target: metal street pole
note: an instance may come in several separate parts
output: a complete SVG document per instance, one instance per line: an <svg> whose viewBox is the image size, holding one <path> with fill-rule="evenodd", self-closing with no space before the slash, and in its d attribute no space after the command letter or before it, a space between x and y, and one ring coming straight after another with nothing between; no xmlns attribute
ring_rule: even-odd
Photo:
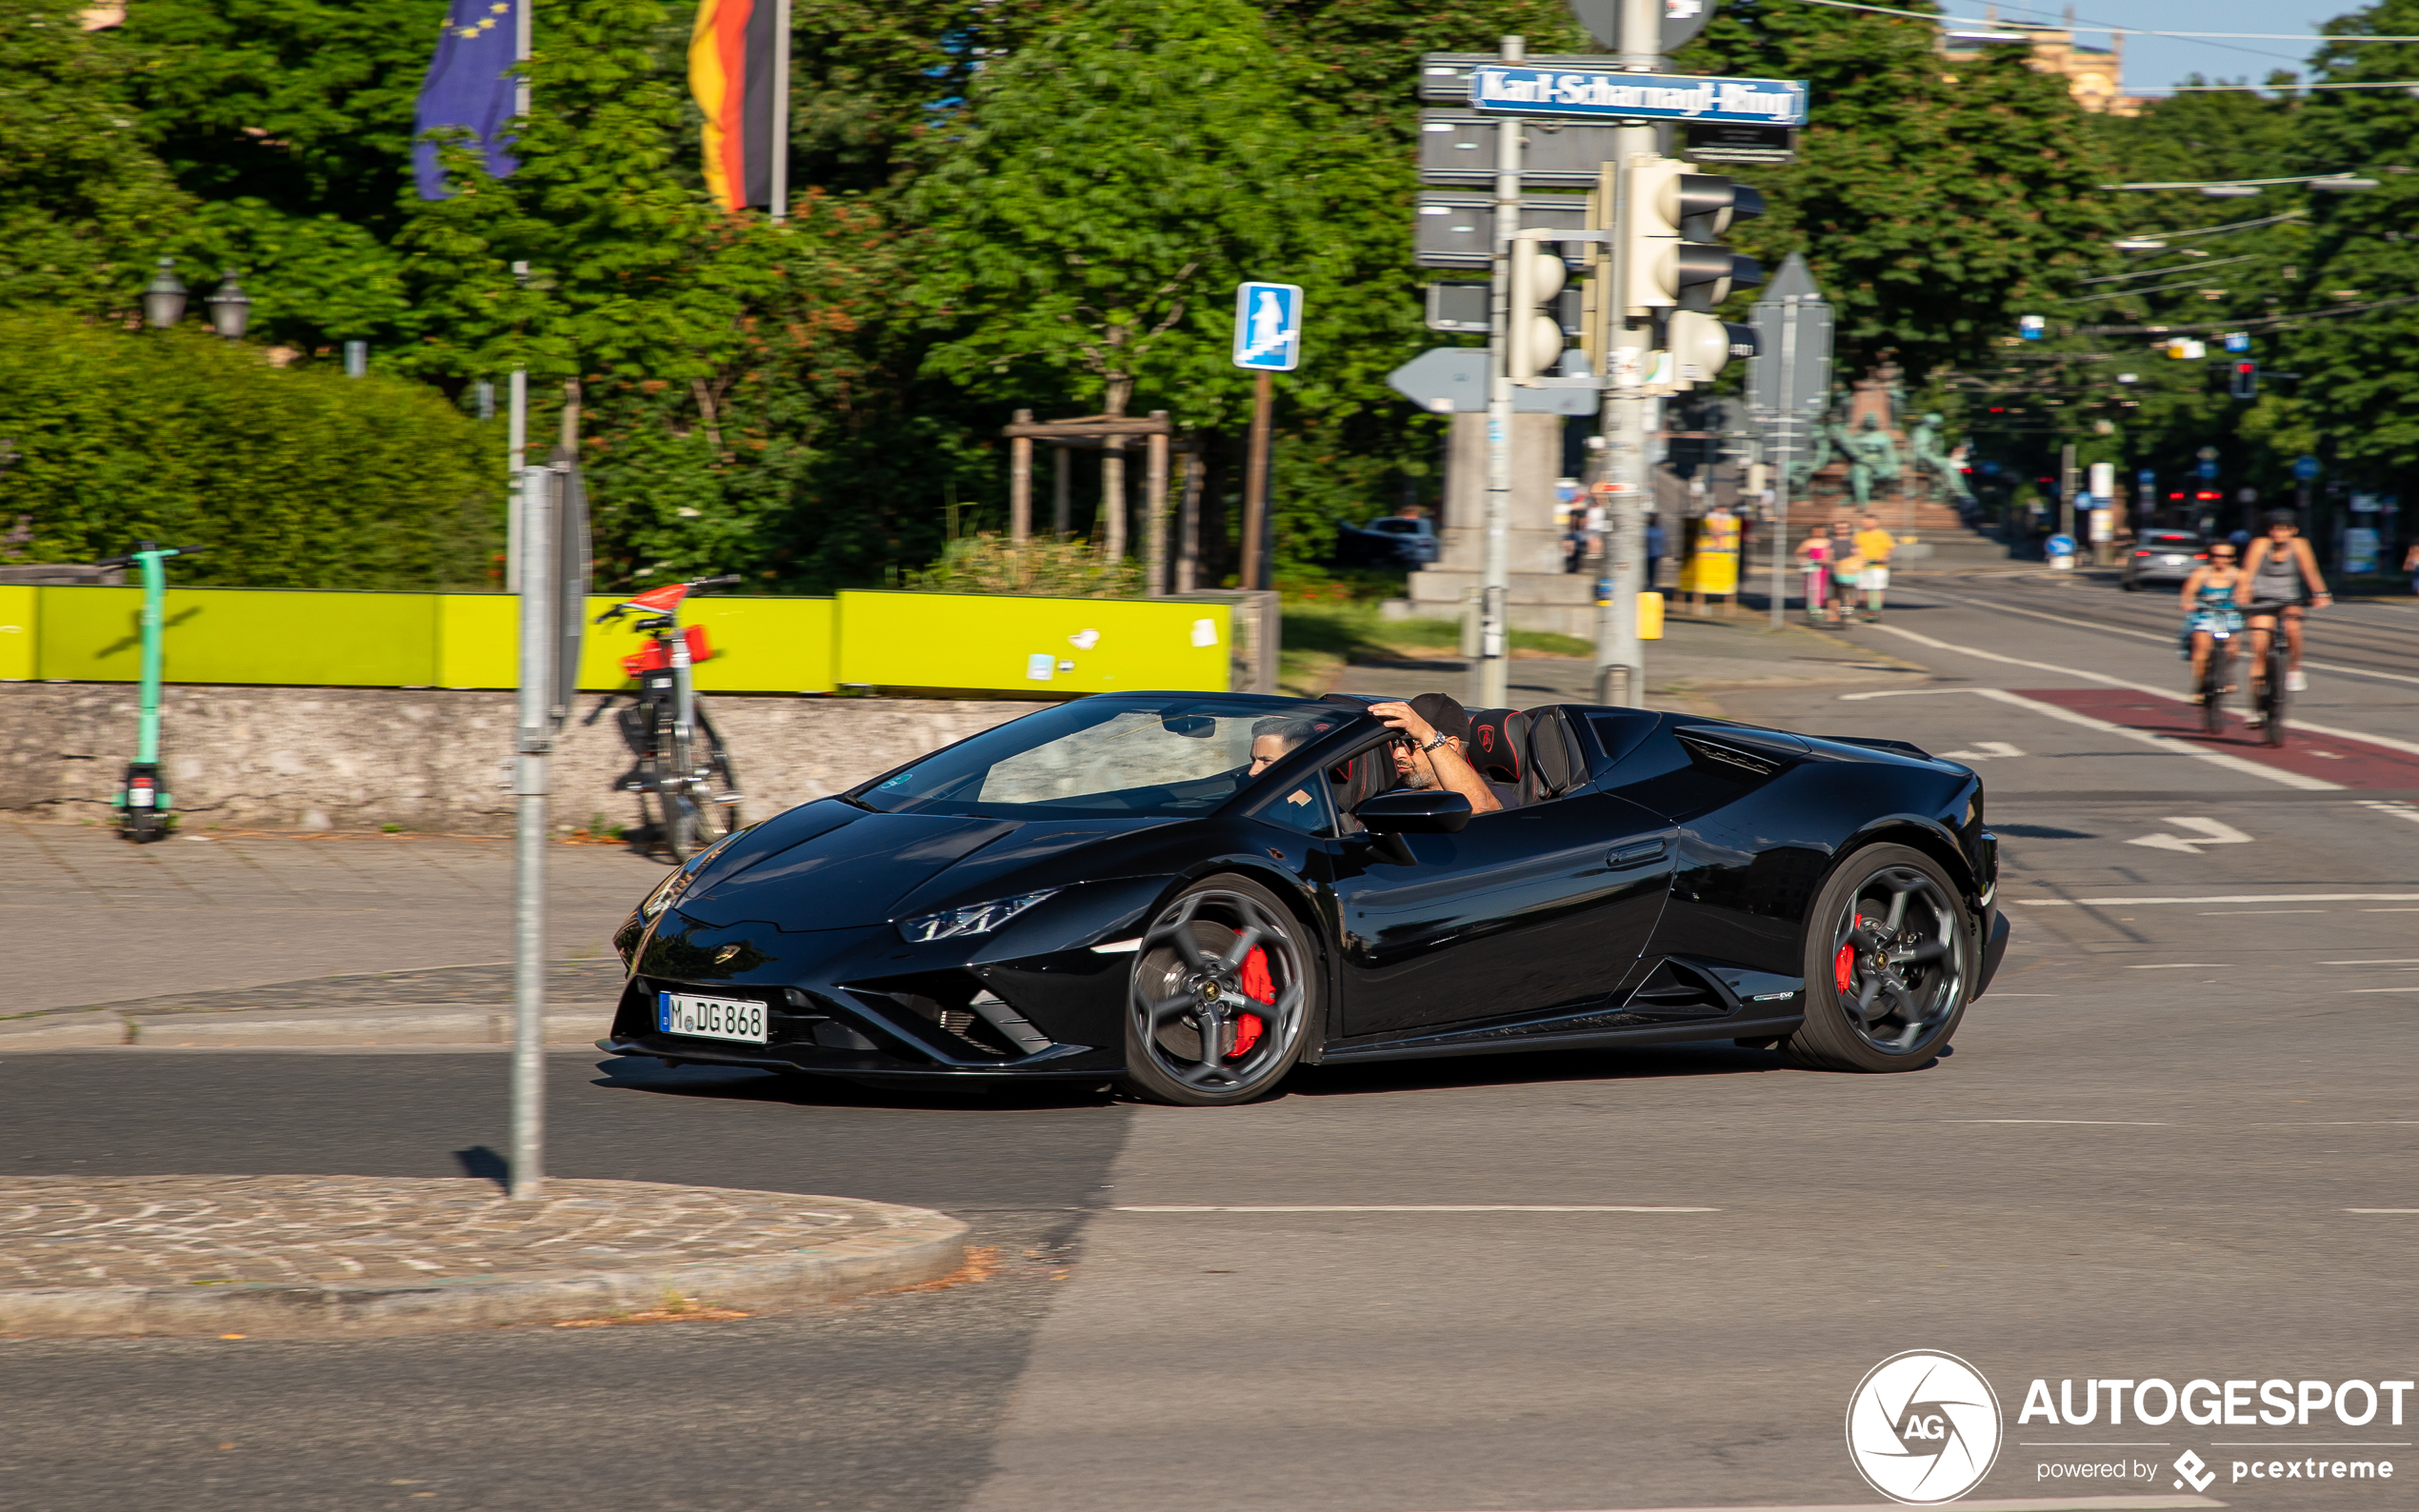
<svg viewBox="0 0 2419 1512"><path fill-rule="evenodd" d="M1791 297L1783 307L1778 416L1774 430L1774 510L1769 627L1775 630L1783 629L1786 620L1789 471L1794 452L1793 424L1796 400L1794 383L1799 324L1799 302Z"/></svg>
<svg viewBox="0 0 2419 1512"><path fill-rule="evenodd" d="M1653 126L1626 122L1615 129L1616 189L1612 218L1613 247L1609 272L1611 294L1605 303L1609 330L1604 345L1607 368L1601 420L1611 493L1603 569L1612 589L1599 604L1596 664L1596 700L1603 705L1643 706L1645 678L1642 648L1637 633L1638 595L1645 590L1645 520L1648 487L1646 453L1647 398L1639 391L1651 341L1651 323L1631 324L1628 314L1631 271L1627 263L1633 158L1655 153L1659 141ZM1619 26L1621 68L1628 72L1650 72L1660 68L1661 0L1622 0Z"/></svg>
<svg viewBox="0 0 2419 1512"><path fill-rule="evenodd" d="M788 219L790 96L791 0L775 0L773 32L771 122L773 140L770 145L770 221L778 226Z"/></svg>
<svg viewBox="0 0 2419 1512"><path fill-rule="evenodd" d="M1475 707L1502 707L1509 703L1506 615L1509 596L1509 528L1512 477L1511 440L1513 399L1509 369L1510 261L1519 229L1521 155L1525 119L1505 117L1497 126L1489 358L1488 463L1479 646L1473 664L1472 697ZM1509 64L1525 60L1525 38L1514 35L1501 38L1500 57Z"/></svg>
<svg viewBox="0 0 2419 1512"><path fill-rule="evenodd" d="M544 1158L545 861L548 823L548 767L556 679L566 674L552 666L559 633L555 496L565 475L550 468L525 470L519 496L523 549L520 595L516 758L513 764L516 807L514 936L514 1036L511 1075L512 1102L510 1193L516 1201L541 1197Z"/></svg>
<svg viewBox="0 0 2419 1512"><path fill-rule="evenodd" d="M525 368L515 366L510 374L509 391L508 448L508 547L505 582L510 589L517 591L524 564L520 497L526 462L527 428L527 383ZM533 34L533 0L514 0L514 55L516 66L525 66L531 53ZM525 69L516 75L514 89L514 116L527 117L531 109L530 84ZM513 264L516 285L528 269L525 261Z"/></svg>
<svg viewBox="0 0 2419 1512"><path fill-rule="evenodd" d="M1243 556L1237 575L1238 587L1247 590L1269 587L1260 578L1266 541L1269 472L1273 395L1271 373L1266 370L1255 371L1253 410L1249 432L1244 504Z"/></svg>

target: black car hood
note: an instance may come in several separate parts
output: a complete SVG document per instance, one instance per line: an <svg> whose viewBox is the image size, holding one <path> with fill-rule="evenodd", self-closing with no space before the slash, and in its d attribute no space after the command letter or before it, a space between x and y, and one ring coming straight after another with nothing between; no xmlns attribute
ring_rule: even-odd
<svg viewBox="0 0 2419 1512"><path fill-rule="evenodd" d="M1068 875L1030 882L1020 875L1048 861L1087 846L1174 822L1167 819L1003 819L865 812L829 801L809 806L827 819L836 807L848 815L833 826L801 826L804 836L786 847L759 849L750 864L711 869L678 902L681 913L712 926L727 927L744 920L768 922L787 931L855 927L1036 886L1087 879L1080 865L1048 868Z"/></svg>

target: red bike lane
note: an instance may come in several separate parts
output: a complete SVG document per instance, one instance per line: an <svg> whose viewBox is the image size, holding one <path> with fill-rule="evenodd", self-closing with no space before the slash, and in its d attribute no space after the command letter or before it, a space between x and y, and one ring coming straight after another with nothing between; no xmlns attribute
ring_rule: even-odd
<svg viewBox="0 0 2419 1512"><path fill-rule="evenodd" d="M2202 731L2199 707L2185 702L2124 688L2014 689L2021 697L2051 705L2128 728L2177 739L2203 748L2355 789L2419 789L2419 755L2360 740L2318 734L2294 726L2288 709L2286 746L2270 747L2241 716L2228 712L2222 732L2212 736Z"/></svg>

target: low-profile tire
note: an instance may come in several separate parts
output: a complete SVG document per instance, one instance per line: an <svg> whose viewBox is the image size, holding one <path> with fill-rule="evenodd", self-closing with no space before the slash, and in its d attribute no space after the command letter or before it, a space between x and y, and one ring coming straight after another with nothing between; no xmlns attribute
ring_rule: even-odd
<svg viewBox="0 0 2419 1512"><path fill-rule="evenodd" d="M1269 1092L1295 1065L1309 1036L1323 1024L1315 944L1305 925L1268 889L1242 877L1221 874L1191 885L1162 907L1144 932L1130 970L1125 1026L1125 1089L1140 1099L1176 1105L1215 1106L1249 1102Z"/></svg>
<svg viewBox="0 0 2419 1512"><path fill-rule="evenodd" d="M1807 926L1805 1020L1783 1047L1797 1064L1816 1068L1872 1073L1914 1070L1929 1064L1945 1049L1967 1005L1978 969L1975 934L1958 888L1935 860L1909 846L1884 844L1858 849L1839 865L1819 894Z"/></svg>

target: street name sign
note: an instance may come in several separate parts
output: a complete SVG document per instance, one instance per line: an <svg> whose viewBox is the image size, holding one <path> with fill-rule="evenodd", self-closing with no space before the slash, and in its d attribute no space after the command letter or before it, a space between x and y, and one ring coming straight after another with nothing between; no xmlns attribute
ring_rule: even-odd
<svg viewBox="0 0 2419 1512"><path fill-rule="evenodd" d="M1389 385L1428 411L1438 413L1484 413L1489 408L1489 352L1483 348L1432 348L1389 374ZM1597 413L1601 396L1594 388L1513 388L1513 408L1516 412L1586 416Z"/></svg>
<svg viewBox="0 0 2419 1512"><path fill-rule="evenodd" d="M1303 319L1303 293L1299 286L1248 281L1237 288L1232 361L1240 368L1268 371L1293 371L1299 366Z"/></svg>
<svg viewBox="0 0 2419 1512"><path fill-rule="evenodd" d="M1470 69L1467 98L1474 109L1523 115L1560 114L1604 119L1647 119L1797 127L1806 124L1808 90L1805 81L1671 75L1591 70L1569 70L1497 62Z"/></svg>

